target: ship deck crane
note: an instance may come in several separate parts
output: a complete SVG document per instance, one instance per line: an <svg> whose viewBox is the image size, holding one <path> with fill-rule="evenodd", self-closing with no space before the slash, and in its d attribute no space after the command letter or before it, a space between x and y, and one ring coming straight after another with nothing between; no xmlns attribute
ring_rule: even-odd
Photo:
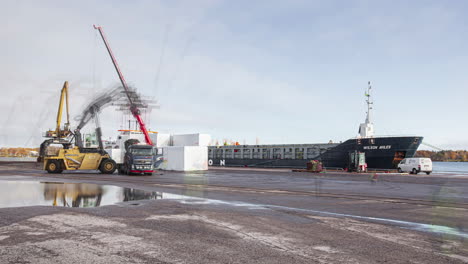
<svg viewBox="0 0 468 264"><path fill-rule="evenodd" d="M110 47L108 43L102 28L103 27L99 26L93 25L94 28L99 31L108 52L110 56L117 73L124 89L130 105L130 111L137 121L139 125L140 129L144 135L146 143L149 145L153 145L153 143L146 128L145 124L141 116L140 111L138 107L133 101L131 95L130 97L131 92L121 71Z"/></svg>

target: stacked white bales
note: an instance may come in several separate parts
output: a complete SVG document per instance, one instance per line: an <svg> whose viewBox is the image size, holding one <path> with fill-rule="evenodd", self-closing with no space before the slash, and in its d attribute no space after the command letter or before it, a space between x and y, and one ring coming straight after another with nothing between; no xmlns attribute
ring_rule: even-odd
<svg viewBox="0 0 468 264"><path fill-rule="evenodd" d="M180 171L193 171L208 170L208 146L211 139L210 135L204 134L186 134L182 135L172 135L172 142L171 146L166 146L162 148L163 160L158 169Z"/></svg>

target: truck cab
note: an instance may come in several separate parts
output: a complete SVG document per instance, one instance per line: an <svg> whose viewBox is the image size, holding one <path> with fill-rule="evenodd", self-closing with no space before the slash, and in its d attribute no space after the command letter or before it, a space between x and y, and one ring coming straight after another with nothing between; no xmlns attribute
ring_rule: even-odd
<svg viewBox="0 0 468 264"><path fill-rule="evenodd" d="M131 175L129 174L140 174L151 175L154 171L154 163L157 150L150 145L143 145L136 144L128 146L128 147L125 153L123 163L120 168L120 173Z"/></svg>

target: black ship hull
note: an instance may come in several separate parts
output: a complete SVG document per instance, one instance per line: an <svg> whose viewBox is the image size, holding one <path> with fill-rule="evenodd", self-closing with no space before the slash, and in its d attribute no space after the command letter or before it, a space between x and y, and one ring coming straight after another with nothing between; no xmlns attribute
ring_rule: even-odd
<svg viewBox="0 0 468 264"><path fill-rule="evenodd" d="M283 158L279 157L273 158L235 158L209 157L209 165L216 166L232 166L255 167L277 167L300 168L305 168L307 162L311 159L320 160L326 168L345 168L348 166L349 154L355 151L364 152L366 157L366 162L369 168L380 169L395 169L399 162L404 158L413 157L422 141L423 137L381 137L350 139L342 143L334 145L322 151L318 156L311 158ZM240 148L263 148L266 146L237 146ZM222 147L209 147L214 149L224 148ZM289 145L283 145L284 148L289 148Z"/></svg>
<svg viewBox="0 0 468 264"><path fill-rule="evenodd" d="M423 138L421 137L380 137L376 138L351 139L325 152L320 158L325 167L345 168L347 166L350 152L357 151L365 153L366 161L369 168L386 169L395 169L400 161L404 158L408 158L414 156Z"/></svg>

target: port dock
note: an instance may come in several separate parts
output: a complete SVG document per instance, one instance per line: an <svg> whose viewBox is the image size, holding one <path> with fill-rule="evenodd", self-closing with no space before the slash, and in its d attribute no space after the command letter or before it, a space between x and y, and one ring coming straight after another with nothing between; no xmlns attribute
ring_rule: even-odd
<svg viewBox="0 0 468 264"><path fill-rule="evenodd" d="M289 169L229 168L216 167L202 172L172 172L156 173L152 176L100 175L83 172L52 174L43 173L36 163L1 162L0 167L0 182L3 190L14 188L15 181L42 184L41 190L25 189L17 195L24 200L35 192L42 192L50 198L44 205L0 209L0 259L5 263L47 262L96 263L222 263L402 263L412 259L427 263L463 263L468 261L468 225L468 176L460 174L409 175L382 173L375 180L367 174L353 174L339 171L322 173L293 172ZM135 197L136 189L152 194L149 199L122 201L109 205L85 208L72 208L72 201L67 206L52 206L55 200L60 205L60 199L47 192L60 185L84 187L79 184L104 186L101 203L110 202L105 193L121 188L125 197ZM88 205L92 195L88 190ZM83 200L74 205L84 205Z"/></svg>

